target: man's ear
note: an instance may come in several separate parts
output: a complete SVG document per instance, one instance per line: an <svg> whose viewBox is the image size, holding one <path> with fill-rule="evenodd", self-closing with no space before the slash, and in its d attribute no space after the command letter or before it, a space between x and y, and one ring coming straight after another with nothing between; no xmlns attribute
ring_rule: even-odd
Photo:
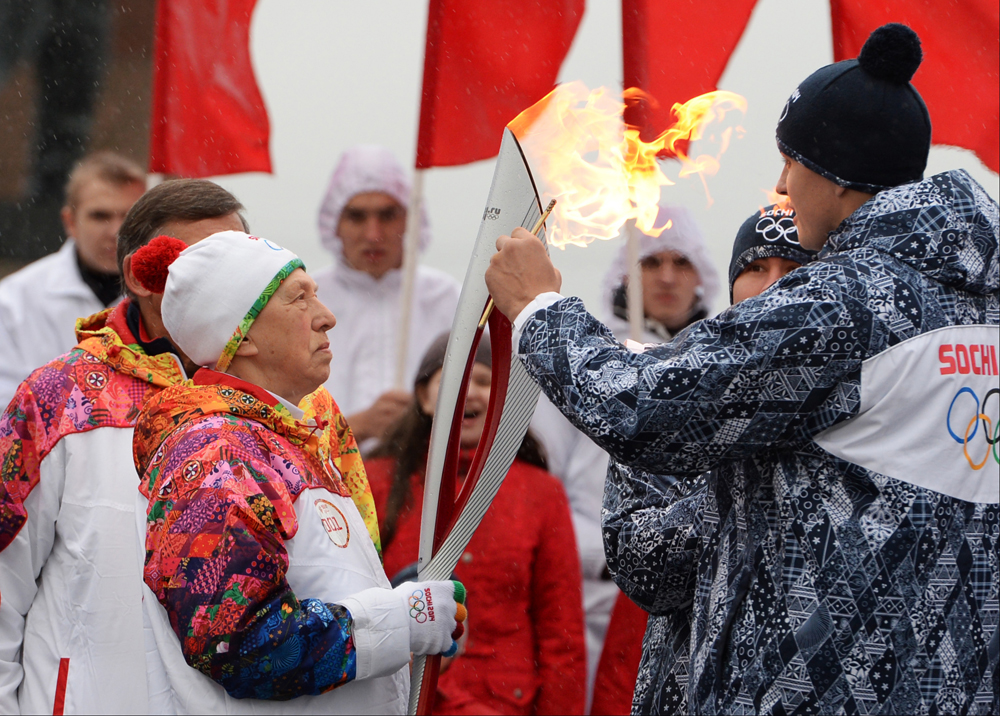
<svg viewBox="0 0 1000 716"><path fill-rule="evenodd" d="M256 356L259 352L258 348L251 337L247 335L240 344L237 349L235 356L248 357Z"/></svg>
<svg viewBox="0 0 1000 716"><path fill-rule="evenodd" d="M60 216L63 226L65 232L68 237L72 237L75 233L75 219L73 209L69 206L63 206L60 212Z"/></svg>
<svg viewBox="0 0 1000 716"><path fill-rule="evenodd" d="M131 263L132 255L124 257L123 264L123 279L126 286L133 295L139 297L148 297L154 293L143 286L135 276L131 269Z"/></svg>

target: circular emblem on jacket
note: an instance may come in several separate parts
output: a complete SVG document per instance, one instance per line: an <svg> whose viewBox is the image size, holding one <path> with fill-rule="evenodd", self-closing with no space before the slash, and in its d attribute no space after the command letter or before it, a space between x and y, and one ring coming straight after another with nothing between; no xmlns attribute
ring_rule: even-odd
<svg viewBox="0 0 1000 716"><path fill-rule="evenodd" d="M348 522L341 510L327 500L319 499L314 502L322 524L331 540L337 547L344 548L348 546L350 536Z"/></svg>
<svg viewBox="0 0 1000 716"><path fill-rule="evenodd" d="M185 480L189 482L194 480L200 477L202 473L202 465L197 461L193 460L189 460L181 467L181 473Z"/></svg>

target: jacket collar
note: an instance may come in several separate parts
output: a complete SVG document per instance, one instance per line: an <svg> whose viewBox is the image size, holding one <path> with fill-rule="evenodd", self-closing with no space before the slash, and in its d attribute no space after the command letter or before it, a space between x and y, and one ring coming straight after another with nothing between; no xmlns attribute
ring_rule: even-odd
<svg viewBox="0 0 1000 716"><path fill-rule="evenodd" d="M329 480L339 479L330 472L321 440L325 424L318 420L296 420L280 400L266 390L233 376L203 368L196 372L192 380L182 382L158 393L147 401L136 426L136 434L133 443L136 468L142 475L165 440L172 434L190 424L214 415L247 419L255 422L287 440L315 460Z"/></svg>
<svg viewBox="0 0 1000 716"><path fill-rule="evenodd" d="M93 291L85 282L80 272L77 262L75 244L72 238L68 238L52 258L60 265L60 271L50 273L46 288L49 296L59 296L97 300Z"/></svg>
<svg viewBox="0 0 1000 716"><path fill-rule="evenodd" d="M302 447L312 454L318 454L318 443L315 432L326 427L319 419L304 419L302 410L290 409L287 403L265 389L234 376L201 367L196 373L189 387L190 396L183 402L197 401L201 415L220 413L250 418L288 439L293 443Z"/></svg>
<svg viewBox="0 0 1000 716"><path fill-rule="evenodd" d="M908 266L931 280L965 291L980 294L996 293L999 284L997 268L1000 246L997 242L997 205L965 170L951 170L926 179L879 192L847 218L830 236L819 258L853 250L876 251Z"/></svg>
<svg viewBox="0 0 1000 716"><path fill-rule="evenodd" d="M127 298L116 306L78 320L76 328L78 343L78 348L100 360L116 371L161 388L166 388L185 380L186 376L178 358L169 352L152 355L147 354L128 326L126 318L131 299Z"/></svg>

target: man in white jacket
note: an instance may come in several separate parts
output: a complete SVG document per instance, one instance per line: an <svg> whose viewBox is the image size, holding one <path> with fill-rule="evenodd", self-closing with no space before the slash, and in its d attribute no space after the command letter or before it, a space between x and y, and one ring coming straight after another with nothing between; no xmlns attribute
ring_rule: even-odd
<svg viewBox="0 0 1000 716"><path fill-rule="evenodd" d="M66 188L66 201L60 215L68 239L60 251L35 262L0 282L0 408L6 407L20 382L36 368L70 349L76 344L75 325L77 318L90 315L118 301L121 293L115 252L117 232L127 212L145 190L145 173L134 162L110 152L97 152L81 159L70 174Z"/></svg>
<svg viewBox="0 0 1000 716"><path fill-rule="evenodd" d="M410 183L402 167L389 150L376 146L357 146L345 152L338 162L320 210L318 227L323 245L337 258L334 265L314 273L320 299L338 318L338 325L330 343L333 354L330 377L325 385L341 407L363 449L386 431L412 402L409 393L393 389L400 333L403 243ZM424 266L418 266L414 284L404 385L412 385L420 359L437 335L450 330L461 286L446 273ZM420 252L429 245L431 236L427 215L422 213L419 240Z"/></svg>
<svg viewBox="0 0 1000 716"><path fill-rule="evenodd" d="M190 244L221 230L245 228L239 201L215 183L197 180L176 180L152 188L131 208L119 232L117 259L130 294L121 304L78 322L79 346L34 371L19 387L0 423L0 713L144 713L148 702L141 602L141 568L134 513L138 480L132 460L132 432L143 401L185 378L191 365L167 339L160 313L160 297L138 284L132 273L131 254L158 234L168 234Z"/></svg>

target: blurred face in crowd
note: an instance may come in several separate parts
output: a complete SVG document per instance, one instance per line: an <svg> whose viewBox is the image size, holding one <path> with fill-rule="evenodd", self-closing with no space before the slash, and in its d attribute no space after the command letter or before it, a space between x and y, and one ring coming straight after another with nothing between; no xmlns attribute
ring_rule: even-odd
<svg viewBox="0 0 1000 716"><path fill-rule="evenodd" d="M342 211L337 230L338 236L342 239L344 257L348 264L356 270L363 271L378 279L390 270L400 268L403 260L403 239L406 223L406 209L390 195L382 192L366 192L353 196Z"/></svg>
<svg viewBox="0 0 1000 716"><path fill-rule="evenodd" d="M75 239L76 249L82 263L91 270L103 273L117 273L116 247L117 243L117 233L128 211L146 190L141 182L119 185L95 177L83 182L77 193L75 205L62 208L61 217L67 235Z"/></svg>
<svg viewBox="0 0 1000 716"><path fill-rule="evenodd" d="M748 264L733 282L733 303L735 304L762 293L778 280L795 269L801 266L798 262L779 257L768 257L758 259Z"/></svg>
<svg viewBox="0 0 1000 716"><path fill-rule="evenodd" d="M664 251L644 258L641 263L642 271L643 303L645 315L656 320L672 331L678 330L686 325L697 300L696 290L700 283L700 278L695 268L688 258L675 251Z"/></svg>
<svg viewBox="0 0 1000 716"><path fill-rule="evenodd" d="M491 389L491 368L477 361L473 366L465 407L461 430L460 444L463 449L476 448L484 430ZM417 386L416 395L421 411L433 417L440 388L442 370L437 370L426 383Z"/></svg>
<svg viewBox="0 0 1000 716"><path fill-rule="evenodd" d="M316 283L303 269L296 269L282 283L251 326L246 338L239 348L228 372L266 389L295 404L314 391L329 378L332 354L326 334L336 323L335 317L316 296Z"/></svg>

